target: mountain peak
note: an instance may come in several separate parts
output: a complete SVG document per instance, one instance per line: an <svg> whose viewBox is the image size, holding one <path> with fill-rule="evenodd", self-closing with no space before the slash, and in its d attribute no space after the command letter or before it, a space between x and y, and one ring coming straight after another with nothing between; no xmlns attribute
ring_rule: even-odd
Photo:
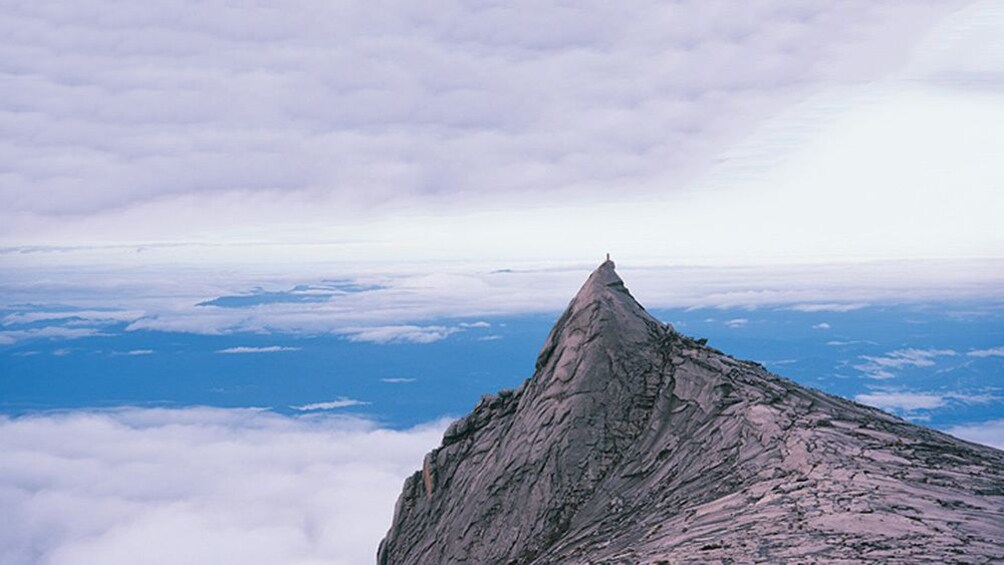
<svg viewBox="0 0 1004 565"><path fill-rule="evenodd" d="M617 279L617 281L623 284L623 282L617 274L615 262L610 258L609 253L606 258L593 272L590 277L594 276L599 273L604 273Z"/></svg>
<svg viewBox="0 0 1004 565"><path fill-rule="evenodd" d="M608 258L595 269L589 276L571 303L587 303L597 299L607 292L616 292L626 295L637 305L638 309L644 310L633 298L616 270L614 262ZM625 298L618 296L621 301Z"/></svg>
<svg viewBox="0 0 1004 565"><path fill-rule="evenodd" d="M609 257L591 273L570 303L565 313L555 326L555 330L561 328L565 319L573 316L580 311L598 308L613 310L617 314L616 319L621 323L629 322L633 318L639 318L635 321L650 325L663 326L672 330L670 326L661 323L651 316L632 295L617 272L615 264ZM602 318L598 321L610 321L610 318Z"/></svg>
<svg viewBox="0 0 1004 565"><path fill-rule="evenodd" d="M471 413L449 426L441 446L426 456L421 469L406 481L391 528L378 553L379 564L502 563L508 564L701 562L956 561L961 554L979 563L1004 559L1004 452L972 444L903 421L882 412L802 386L772 374L756 363L736 360L679 333L650 316L629 293L609 259L590 275L545 340L533 375L520 389L484 397Z"/></svg>
<svg viewBox="0 0 1004 565"><path fill-rule="evenodd" d="M536 365L538 376L535 381L542 381L556 373L561 378L573 364L569 362L571 356L579 357L627 350L648 343L654 334L661 335L673 330L671 326L662 323L655 319L636 301L616 271L614 262L607 257L588 277L553 327L540 352ZM553 371L542 372L548 361L556 359ZM582 345L589 345L588 351Z"/></svg>

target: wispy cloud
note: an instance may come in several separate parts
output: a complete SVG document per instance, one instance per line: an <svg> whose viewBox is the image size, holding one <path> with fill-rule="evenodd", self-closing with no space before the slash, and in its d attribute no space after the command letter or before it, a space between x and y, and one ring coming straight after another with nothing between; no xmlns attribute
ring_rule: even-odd
<svg viewBox="0 0 1004 565"><path fill-rule="evenodd" d="M64 327L66 326L45 326L47 327L14 330L0 331L0 343L12 343L23 341L39 339L68 340L99 336L106 336L110 334L98 328Z"/></svg>
<svg viewBox="0 0 1004 565"><path fill-rule="evenodd" d="M983 422L979 422L953 426L945 429L946 432L966 440L992 446L1000 449L1004 449L1004 419L997 419Z"/></svg>
<svg viewBox="0 0 1004 565"><path fill-rule="evenodd" d="M1004 356L1004 347L995 347L993 348L977 350L970 351L966 353L967 356L980 358Z"/></svg>
<svg viewBox="0 0 1004 565"><path fill-rule="evenodd" d="M829 323L825 322L821 322L812 326L812 329L822 330L826 330L831 329L831 325Z"/></svg>
<svg viewBox="0 0 1004 565"><path fill-rule="evenodd" d="M736 319L731 319L724 322L725 325L730 328L739 328L744 326L749 323L749 319L745 318L734 318Z"/></svg>
<svg viewBox="0 0 1004 565"><path fill-rule="evenodd" d="M867 404L882 409L895 409L910 410L939 408L945 405L946 398L943 394L910 392L873 392L875 393L859 394L854 397L860 403Z"/></svg>
<svg viewBox="0 0 1004 565"><path fill-rule="evenodd" d="M941 408L953 401L966 404L984 404L1001 401L1002 397L984 393L977 394L956 392L914 391L877 391L868 393L859 394L854 397L856 401L882 409L904 411L909 412L917 410L931 410Z"/></svg>
<svg viewBox="0 0 1004 565"><path fill-rule="evenodd" d="M370 403L345 397L339 397L338 399L331 401L312 403L290 407L296 410L305 412L312 411L320 411L366 405Z"/></svg>
<svg viewBox="0 0 1004 565"><path fill-rule="evenodd" d="M118 351L115 351L110 354L113 356L140 356L151 355L155 353L155 351L150 349L136 349L122 352Z"/></svg>
<svg viewBox="0 0 1004 565"><path fill-rule="evenodd" d="M854 365L854 368L866 374L868 378L883 380L893 378L897 375L892 371L908 367L930 367L936 364L935 358L946 356L957 356L957 352L951 349L918 349L910 348L892 351L882 356L861 356L865 363Z"/></svg>
<svg viewBox="0 0 1004 565"><path fill-rule="evenodd" d="M806 303L804 304L797 304L789 307L790 309L798 311L810 313L821 312L846 312L863 309L869 306L867 303Z"/></svg>
<svg viewBox="0 0 1004 565"><path fill-rule="evenodd" d="M115 323L133 321L143 316L145 312L134 310L82 310L38 310L17 312L6 315L0 320L0 324L7 326L28 324L40 322L81 323L96 325L105 325Z"/></svg>
<svg viewBox="0 0 1004 565"><path fill-rule="evenodd" d="M442 326L394 325L365 328L349 329L342 331L350 341L359 342L368 342L380 344L401 343L408 343L427 344L442 340L459 331L460 328Z"/></svg>
<svg viewBox="0 0 1004 565"><path fill-rule="evenodd" d="M0 332L0 344L9 344L21 341L40 339L65 340L101 336L108 336L112 325L134 321L142 316L144 312L136 310L71 308L64 306L55 307L37 304L15 306L13 311L0 318L0 326L6 329Z"/></svg>
<svg viewBox="0 0 1004 565"><path fill-rule="evenodd" d="M409 383L414 382L418 379L407 377L393 377L391 378L384 378L380 379L382 382L394 384Z"/></svg>
<svg viewBox="0 0 1004 565"><path fill-rule="evenodd" d="M249 346L238 346L217 350L216 353L223 354L251 354L264 353L287 352L298 351L302 349L298 347L279 346L247 347Z"/></svg>

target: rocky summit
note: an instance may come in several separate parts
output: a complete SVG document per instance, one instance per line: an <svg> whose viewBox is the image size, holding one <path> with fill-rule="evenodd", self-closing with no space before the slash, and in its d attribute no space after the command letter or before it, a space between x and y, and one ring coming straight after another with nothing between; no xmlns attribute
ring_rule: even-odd
<svg viewBox="0 0 1004 565"><path fill-rule="evenodd" d="M390 530L377 552L379 565L515 564L838 563L1004 563L1004 453L907 422L872 408L813 390L773 374L757 363L734 359L655 320L634 300L609 259L593 272L550 333L539 356L533 376L518 389L484 397L470 414L450 425L440 446L425 457L421 470L406 480Z"/></svg>

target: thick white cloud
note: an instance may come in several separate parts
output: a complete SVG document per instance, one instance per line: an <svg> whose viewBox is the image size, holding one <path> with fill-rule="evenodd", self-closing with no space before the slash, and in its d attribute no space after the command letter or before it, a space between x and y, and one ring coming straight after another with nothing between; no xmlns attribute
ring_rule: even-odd
<svg viewBox="0 0 1004 565"><path fill-rule="evenodd" d="M388 214L415 208L444 208L590 200L674 191L716 162L727 148L775 113L830 85L858 84L880 78L908 62L913 44L963 1L822 2L697 0L670 3L646 1L627 10L602 2L524 2L488 5L441 1L410 7L393 2L297 0L277 6L237 5L227 1L130 3L79 0L72 2L9 2L0 14L2 82L0 161L0 237L9 243L78 243L83 232L89 241L209 241L222 235L245 242L276 238L286 223L337 224L374 208ZM344 242L359 240L358 230L338 231L327 232Z"/></svg>
<svg viewBox="0 0 1004 565"><path fill-rule="evenodd" d="M389 526L395 501L405 477L420 466L422 456L439 442L445 422L403 431L382 430L365 421L331 417L289 418L254 410L189 409L185 410L129 409L109 412L83 412L15 418L0 417L0 543L1 565L131 565L140 561L149 565L320 565L373 563L378 542Z"/></svg>

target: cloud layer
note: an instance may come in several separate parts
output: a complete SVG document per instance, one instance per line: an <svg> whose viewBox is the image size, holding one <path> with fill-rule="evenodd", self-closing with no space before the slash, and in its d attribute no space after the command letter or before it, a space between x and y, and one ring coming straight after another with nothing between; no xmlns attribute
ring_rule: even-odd
<svg viewBox="0 0 1004 565"><path fill-rule="evenodd" d="M521 269L497 269L506 262L434 268L425 273L363 264L359 268L381 270L352 272L353 265L302 265L292 273L270 273L251 266L218 273L197 272L81 267L70 269L0 269L0 294L10 302L0 304L0 344L8 345L33 340L61 340L145 330L187 332L216 335L239 332L268 333L336 333L354 341L377 343L430 343L461 334L480 338L491 329L481 316L560 311L596 264L574 264L545 268L534 265ZM784 307L806 312L841 312L861 310L872 304L974 299L995 301L1004 298L1004 262L984 261L873 262L826 265L716 268L629 264L620 271L636 296L648 307ZM327 296L309 302L283 301L222 306L210 304L214 297L247 295L246 290L264 285L277 289L257 293L282 294L289 288L304 286L333 275L356 280L360 290ZM863 359L861 370L874 369L873 375L889 375L889 363L906 363L906 361ZM224 351L229 354L289 351L267 344L254 347L237 345ZM973 357L996 355L995 349L970 352ZM727 322L738 329L744 322L741 316ZM83 315L73 316L74 310L64 304L74 304Z"/></svg>
<svg viewBox="0 0 1004 565"><path fill-rule="evenodd" d="M674 187L716 160L722 150L770 115L827 84L855 83L880 77L906 60L912 43L960 2L925 1L812 3L776 1L738 4L726 1L644 2L627 11L603 2L476 4L437 2L412 8L389 2L294 0L277 9L222 1L131 4L84 1L12 4L0 14L4 91L0 121L5 134L0 146L0 236L9 241L49 242L82 227L91 239L184 239L218 227L223 212L231 229L254 238L261 224L346 217L375 208L390 210L420 201L438 207L519 196L540 201L659 191Z"/></svg>
<svg viewBox="0 0 1004 565"><path fill-rule="evenodd" d="M245 410L189 409L185 410L129 409L111 412L83 412L15 418L0 417L0 487L0 565L41 565L132 565L140 554L148 565L356 564L373 562L378 541L387 529L403 478L419 467L423 454L439 442L445 422L398 432L380 429L365 421L330 417L288 418L265 412Z"/></svg>

